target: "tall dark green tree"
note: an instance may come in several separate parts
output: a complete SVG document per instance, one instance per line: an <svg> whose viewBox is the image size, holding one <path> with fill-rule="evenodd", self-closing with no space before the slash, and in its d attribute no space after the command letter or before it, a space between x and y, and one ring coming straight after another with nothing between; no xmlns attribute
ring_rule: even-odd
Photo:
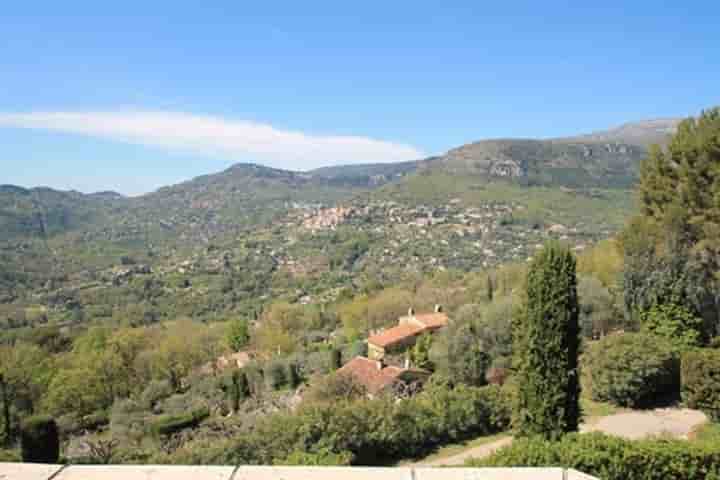
<svg viewBox="0 0 720 480"><path fill-rule="evenodd" d="M527 276L523 307L514 320L513 327L514 345L513 366L517 376L518 394L514 412L514 422L519 436L531 436L538 435L548 439L557 439L564 434L578 429L581 413L579 402L580 394L578 359L580 344L579 309L577 292L576 261L569 249L553 241L537 254L531 263Z"/></svg>
<svg viewBox="0 0 720 480"><path fill-rule="evenodd" d="M330 371L334 371L342 367L342 352L336 348L332 348L329 352L329 357Z"/></svg>
<svg viewBox="0 0 720 480"><path fill-rule="evenodd" d="M2 372L0 372L0 399L2 402L2 414L4 430L4 435L3 442L10 443L13 439L13 432L10 408L10 401L9 388L5 380Z"/></svg>
<svg viewBox="0 0 720 480"><path fill-rule="evenodd" d="M57 463L59 459L59 437L58 428L55 420L47 416L37 416L26 419L21 426L21 450L23 462L32 463Z"/></svg>
<svg viewBox="0 0 720 480"><path fill-rule="evenodd" d="M234 370L230 377L229 394L232 412L235 413L239 410L241 401L250 396L248 377L246 373L242 370Z"/></svg>
<svg viewBox="0 0 720 480"><path fill-rule="evenodd" d="M718 296L718 272L720 268L720 108L715 108L680 123L667 148L653 147L641 167L638 191L643 214L631 222L623 234L622 241L625 258L624 291L627 313L636 320L644 311L657 305L677 304L705 321L708 334L716 333L720 303Z"/></svg>

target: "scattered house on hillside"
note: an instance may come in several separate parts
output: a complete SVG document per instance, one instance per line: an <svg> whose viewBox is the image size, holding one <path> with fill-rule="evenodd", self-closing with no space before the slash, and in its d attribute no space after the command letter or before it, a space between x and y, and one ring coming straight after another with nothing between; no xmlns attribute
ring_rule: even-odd
<svg viewBox="0 0 720 480"><path fill-rule="evenodd" d="M429 377L431 373L424 370L405 367L389 366L380 361L359 356L354 358L336 372L341 375L347 375L351 377L366 389L368 396L373 397L383 393L391 392L398 396L406 396L418 391Z"/></svg>
<svg viewBox="0 0 720 480"><path fill-rule="evenodd" d="M434 313L422 314L415 314L413 308L409 309L408 315L399 318L398 325L377 334L373 335L368 338L368 355L371 360L382 360L387 354L399 353L414 345L420 335L427 333L432 333L447 326L449 322L448 316L443 312L441 307L437 304Z"/></svg>

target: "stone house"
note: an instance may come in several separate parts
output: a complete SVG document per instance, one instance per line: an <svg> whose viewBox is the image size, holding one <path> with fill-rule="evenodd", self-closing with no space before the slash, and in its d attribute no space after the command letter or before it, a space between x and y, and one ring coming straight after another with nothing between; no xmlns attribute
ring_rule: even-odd
<svg viewBox="0 0 720 480"><path fill-rule="evenodd" d="M433 333L447 326L449 322L448 316L443 312L441 307L437 305L433 313L421 314L416 314L412 308L408 310L408 315L399 318L398 325L374 335L368 337L368 357L373 360L383 360L386 355L400 353L413 346L421 335L427 333Z"/></svg>
<svg viewBox="0 0 720 480"><path fill-rule="evenodd" d="M367 394L371 398L384 393L392 393L399 396L408 395L419 389L430 376L430 372L424 370L411 368L385 365L382 361L359 356L354 358L336 372L341 375L348 375L365 388Z"/></svg>

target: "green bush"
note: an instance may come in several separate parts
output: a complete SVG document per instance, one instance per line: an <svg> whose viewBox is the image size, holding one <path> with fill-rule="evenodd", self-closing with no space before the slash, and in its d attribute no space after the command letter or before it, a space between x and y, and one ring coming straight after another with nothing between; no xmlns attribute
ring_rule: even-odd
<svg viewBox="0 0 720 480"><path fill-rule="evenodd" d="M36 416L26 419L21 425L21 454L23 462L34 463L57 463L59 459L59 436L58 427L54 419L48 416Z"/></svg>
<svg viewBox="0 0 720 480"><path fill-rule="evenodd" d="M276 360L269 364L265 371L265 377L268 383L268 388L272 390L278 390L287 385L288 383L288 376L287 378L288 371L286 366L283 362Z"/></svg>
<svg viewBox="0 0 720 480"><path fill-rule="evenodd" d="M538 438L516 439L510 447L503 448L487 459L469 461L466 465L476 467L557 467L572 468L604 480L687 480L718 479L720 471L720 448L716 445L691 443L677 440L654 440L632 441L597 433L590 434L570 434L555 443Z"/></svg>
<svg viewBox="0 0 720 480"><path fill-rule="evenodd" d="M667 341L656 336L643 333L626 333L608 336L590 345L583 357L583 365L587 386L594 401L608 402L625 407L642 407L649 406L660 397L679 394L679 363L677 354Z"/></svg>
<svg viewBox="0 0 720 480"><path fill-rule="evenodd" d="M688 407L701 410L715 421L720 421L720 350L709 350L690 351L683 354L681 365L682 393L683 399Z"/></svg>
<svg viewBox="0 0 720 480"><path fill-rule="evenodd" d="M495 386L477 388L462 386L451 389L437 385L399 404L390 397L369 401L337 402L308 405L294 413L279 413L263 419L252 432L238 438L230 449L227 458L231 463L269 464L299 459L302 451L304 460L321 458L333 454L342 456L347 452L352 453L352 464L368 465L379 464L390 459L416 457L439 445L475 436L495 433L508 428L510 416L510 401L506 392ZM216 459L203 459L200 463L209 462Z"/></svg>
<svg viewBox="0 0 720 480"><path fill-rule="evenodd" d="M349 452L334 453L327 450L324 450L316 453L312 453L300 451L296 451L292 453L284 459L275 461L275 465L294 466L350 466L353 455Z"/></svg>
<svg viewBox="0 0 720 480"><path fill-rule="evenodd" d="M107 425L110 421L109 414L104 411L97 411L93 413L82 417L81 422L82 427L87 430L95 430L103 426Z"/></svg>
<svg viewBox="0 0 720 480"><path fill-rule="evenodd" d="M640 313L640 319L643 330L662 337L670 341L677 347L685 350L697 347L701 344L703 337L703 329L704 323L702 319L692 314L687 308L675 303L669 303L665 304L657 304Z"/></svg>
<svg viewBox="0 0 720 480"><path fill-rule="evenodd" d="M0 449L0 462L19 462L22 460L20 455L18 451L14 450L8 450Z"/></svg>
<svg viewBox="0 0 720 480"><path fill-rule="evenodd" d="M178 415L166 415L161 417L151 425L151 431L156 435L171 435L187 428L193 428L209 416L209 412L207 408L200 408L186 414Z"/></svg>

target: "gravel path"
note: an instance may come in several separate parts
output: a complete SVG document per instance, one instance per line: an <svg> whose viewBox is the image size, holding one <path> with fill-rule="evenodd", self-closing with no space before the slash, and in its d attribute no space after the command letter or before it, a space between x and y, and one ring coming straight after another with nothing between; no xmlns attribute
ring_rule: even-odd
<svg viewBox="0 0 720 480"><path fill-rule="evenodd" d="M630 439L638 439L661 435L669 435L676 438L687 439L689 434L698 426L708 421L706 416L702 412L686 409L674 409L670 408L645 411L638 411L616 414L592 420L587 424L581 426L581 432L592 432L597 431ZM508 436L487 444L467 450L459 454L425 463L421 461L414 465L418 466L442 466L463 465L467 459L487 457L499 449L512 443L512 437Z"/></svg>
<svg viewBox="0 0 720 480"><path fill-rule="evenodd" d="M646 411L636 411L617 414L601 418L589 425L582 425L581 432L590 432L597 431L630 439L638 439L661 435L669 435L675 438L687 439L695 427L707 422L707 417L701 412L694 410L669 408Z"/></svg>

